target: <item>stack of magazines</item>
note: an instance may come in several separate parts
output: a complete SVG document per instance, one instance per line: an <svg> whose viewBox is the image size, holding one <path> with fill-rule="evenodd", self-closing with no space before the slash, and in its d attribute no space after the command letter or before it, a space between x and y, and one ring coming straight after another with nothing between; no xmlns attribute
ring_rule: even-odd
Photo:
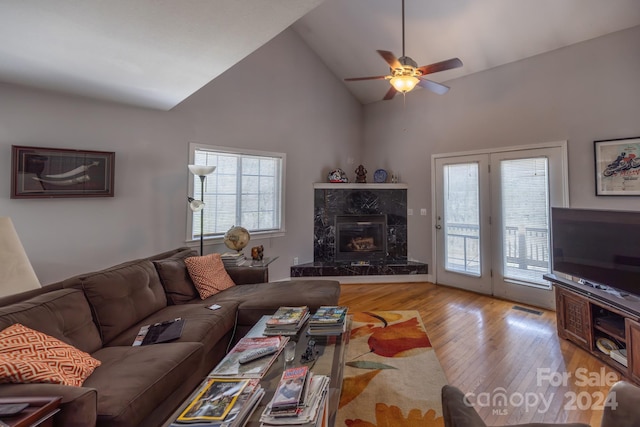
<svg viewBox="0 0 640 427"><path fill-rule="evenodd" d="M344 332L346 327L346 318L348 307L344 306L321 306L310 318L308 332L309 335L338 335Z"/></svg>
<svg viewBox="0 0 640 427"><path fill-rule="evenodd" d="M265 393L259 383L259 379L215 378L209 376L184 410L171 425L171 427L199 426L216 427L239 427L244 425L255 409Z"/></svg>
<svg viewBox="0 0 640 427"><path fill-rule="evenodd" d="M226 252L221 255L221 259L225 267L233 267L243 265L246 259L242 252Z"/></svg>
<svg viewBox="0 0 640 427"><path fill-rule="evenodd" d="M315 375L305 366L290 368L284 371L273 397L265 409L260 419L262 426L292 425L297 426L305 425L320 426L326 423L327 413L326 397L329 383L329 377L321 375Z"/></svg>
<svg viewBox="0 0 640 427"><path fill-rule="evenodd" d="M263 334L267 336L278 335L296 335L308 319L309 317L309 310L307 306L297 306L293 307L289 306L282 306L267 320L264 332Z"/></svg>
<svg viewBox="0 0 640 427"><path fill-rule="evenodd" d="M275 336L265 337L250 337L246 336L241 339L214 369L211 373L211 376L222 377L251 378L262 378L278 356L285 344L289 341L288 337ZM240 363L241 356L258 349L277 347L277 351L258 358L246 363Z"/></svg>

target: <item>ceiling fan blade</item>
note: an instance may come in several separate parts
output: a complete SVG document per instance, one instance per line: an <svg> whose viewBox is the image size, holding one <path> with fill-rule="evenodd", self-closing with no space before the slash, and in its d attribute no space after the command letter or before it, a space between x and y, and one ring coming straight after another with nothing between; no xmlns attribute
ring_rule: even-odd
<svg viewBox="0 0 640 427"><path fill-rule="evenodd" d="M448 60L447 60L420 67L417 69L424 75L434 73L451 69L460 67L463 65L462 61L458 58L453 58Z"/></svg>
<svg viewBox="0 0 640 427"><path fill-rule="evenodd" d="M387 63L391 68L391 69L402 68L402 65L393 53L388 51L378 50L377 51L379 54Z"/></svg>
<svg viewBox="0 0 640 427"><path fill-rule="evenodd" d="M389 100L393 98L397 92L397 91L394 86L390 86L390 88L385 95L383 99L384 100Z"/></svg>
<svg viewBox="0 0 640 427"><path fill-rule="evenodd" d="M450 88L449 87L439 83L429 80L423 78L419 78L419 82L417 84L420 86L438 94L442 95L448 92Z"/></svg>
<svg viewBox="0 0 640 427"><path fill-rule="evenodd" d="M371 80L375 80L384 79L388 76L383 76L375 76L367 77L349 78L345 78L344 81L352 81Z"/></svg>

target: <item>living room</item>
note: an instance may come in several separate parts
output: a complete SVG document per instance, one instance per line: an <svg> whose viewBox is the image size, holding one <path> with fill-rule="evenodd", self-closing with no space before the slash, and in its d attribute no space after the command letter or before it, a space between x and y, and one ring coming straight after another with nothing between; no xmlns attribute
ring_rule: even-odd
<svg viewBox="0 0 640 427"><path fill-rule="evenodd" d="M640 25L621 31L446 82L453 89L443 97L420 91L390 101L361 105L296 32L288 28L169 111L141 108L0 82L0 169L4 171L5 192L0 199L1 215L10 217L42 285L125 261L196 242L186 242L189 210L185 200L191 175L187 171L189 142L286 153L286 235L267 239L252 239L252 243L264 245L266 256L278 256L269 273L272 280L287 279L295 257L302 263L313 261L313 183L326 182L328 171L341 167L352 181L358 164L364 164L371 174L379 167L398 174L408 188L408 207L416 212L427 208L427 215L409 216L409 258L433 266L433 245L431 155L567 141L569 168L569 198L571 207L636 210L638 197L599 197L595 195L593 144L595 140L634 137L640 135L637 113L640 102L640 86L638 82ZM44 199L18 200L9 198L12 145L115 151L115 194L114 198ZM221 243L207 244L205 253L227 251ZM381 82L380 97L387 89Z"/></svg>

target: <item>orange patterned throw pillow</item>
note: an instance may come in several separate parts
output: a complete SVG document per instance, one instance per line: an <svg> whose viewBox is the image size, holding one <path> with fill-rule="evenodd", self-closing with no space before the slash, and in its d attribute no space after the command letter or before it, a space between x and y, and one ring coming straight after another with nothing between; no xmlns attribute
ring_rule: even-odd
<svg viewBox="0 0 640 427"><path fill-rule="evenodd" d="M236 285L226 271L222 262L220 254L216 253L202 256L185 258L185 263L192 280L201 298L205 299L221 291Z"/></svg>
<svg viewBox="0 0 640 427"><path fill-rule="evenodd" d="M0 383L52 383L76 386L81 386L86 379L101 363L86 353L57 339L19 324L14 324L0 332Z"/></svg>

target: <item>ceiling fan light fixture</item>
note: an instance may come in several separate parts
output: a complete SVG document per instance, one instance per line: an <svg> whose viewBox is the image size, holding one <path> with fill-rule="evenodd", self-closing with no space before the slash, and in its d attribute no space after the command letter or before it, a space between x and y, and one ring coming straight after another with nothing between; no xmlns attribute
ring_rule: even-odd
<svg viewBox="0 0 640 427"><path fill-rule="evenodd" d="M395 76L390 79L391 84L398 92L405 93L409 92L414 89L419 81L418 77L412 76L401 75L399 76Z"/></svg>

